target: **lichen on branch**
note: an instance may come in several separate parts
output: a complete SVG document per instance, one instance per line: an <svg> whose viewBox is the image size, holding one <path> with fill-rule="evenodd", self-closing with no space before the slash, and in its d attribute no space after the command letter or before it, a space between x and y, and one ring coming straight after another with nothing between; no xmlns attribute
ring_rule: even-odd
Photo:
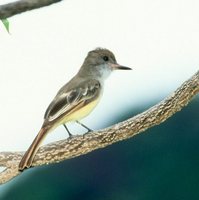
<svg viewBox="0 0 199 200"><path fill-rule="evenodd" d="M108 128L102 130L96 131L83 135L76 135L67 139L51 143L40 148L33 161L32 167L36 167L36 166L59 162L63 160L68 159L79 156L100 148L103 148L116 142L130 138L148 129L165 121L174 114L179 111L189 103L193 97L199 93L199 71L179 87L179 88L166 98L157 104L145 111L127 120L114 125ZM7 168L0 174L0 185L8 181L21 173L18 170L18 165L21 159L24 152L0 152L0 166Z"/></svg>

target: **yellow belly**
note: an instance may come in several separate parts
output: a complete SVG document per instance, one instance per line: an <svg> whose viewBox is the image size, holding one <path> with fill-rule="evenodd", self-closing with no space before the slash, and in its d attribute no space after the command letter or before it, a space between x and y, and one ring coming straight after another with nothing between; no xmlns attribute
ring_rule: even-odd
<svg viewBox="0 0 199 200"><path fill-rule="evenodd" d="M72 121L79 120L85 117L95 108L99 101L99 97L98 99L90 103L78 110L68 115L67 115L60 120L56 126L60 125L61 124L65 124L67 122Z"/></svg>
<svg viewBox="0 0 199 200"><path fill-rule="evenodd" d="M85 117L89 114L90 114L91 111L95 108L98 103L98 100L96 100L92 102L78 110L74 112L68 116L66 118L67 121L64 122L70 121L79 120Z"/></svg>

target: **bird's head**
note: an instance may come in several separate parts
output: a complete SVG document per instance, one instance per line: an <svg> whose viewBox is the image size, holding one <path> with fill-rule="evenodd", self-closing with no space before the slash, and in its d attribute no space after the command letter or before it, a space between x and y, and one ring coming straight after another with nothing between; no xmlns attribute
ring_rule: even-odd
<svg viewBox="0 0 199 200"><path fill-rule="evenodd" d="M85 59L85 60L80 70L80 73L84 74L82 75L94 76L95 78L104 80L105 79L109 76L112 71L117 70L131 70L131 68L123 66L117 63L116 59L114 55L110 50L102 48L97 48L97 49L90 51Z"/></svg>

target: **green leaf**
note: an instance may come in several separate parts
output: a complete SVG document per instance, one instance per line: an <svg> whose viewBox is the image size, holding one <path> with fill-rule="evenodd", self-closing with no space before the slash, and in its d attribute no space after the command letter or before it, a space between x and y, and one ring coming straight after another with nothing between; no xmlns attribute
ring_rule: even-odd
<svg viewBox="0 0 199 200"><path fill-rule="evenodd" d="M10 33L9 30L9 21L6 19L1 19L2 22L8 33Z"/></svg>

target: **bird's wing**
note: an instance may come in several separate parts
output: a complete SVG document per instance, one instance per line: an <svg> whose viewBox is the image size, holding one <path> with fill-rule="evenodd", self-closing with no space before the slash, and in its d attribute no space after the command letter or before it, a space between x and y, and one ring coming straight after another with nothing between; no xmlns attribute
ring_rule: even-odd
<svg viewBox="0 0 199 200"><path fill-rule="evenodd" d="M59 92L47 109L44 117L45 121L50 122L51 122L58 119L63 116L65 116L86 105L92 101L93 99L97 98L100 93L100 88L101 86L98 80L90 80L82 83L78 86L68 91L62 92L60 95Z"/></svg>

